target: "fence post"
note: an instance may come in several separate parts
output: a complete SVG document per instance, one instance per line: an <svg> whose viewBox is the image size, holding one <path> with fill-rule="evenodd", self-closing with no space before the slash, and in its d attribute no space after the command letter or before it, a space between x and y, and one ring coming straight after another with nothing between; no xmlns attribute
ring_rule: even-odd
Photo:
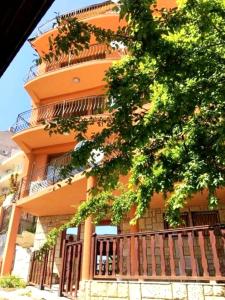
<svg viewBox="0 0 225 300"><path fill-rule="evenodd" d="M96 248L96 233L94 233L92 237L91 253L91 257L90 270L90 279L93 279L94 277L95 262L96 260L95 252Z"/></svg>
<svg viewBox="0 0 225 300"><path fill-rule="evenodd" d="M45 277L44 279L45 275L45 268L46 262L45 264L46 258L46 251L44 254L43 265L43 267L41 277L40 290L44 290L44 281Z"/></svg>
<svg viewBox="0 0 225 300"><path fill-rule="evenodd" d="M64 280L64 275L65 271L64 273L66 262L66 240L63 240L63 245L62 258L62 262L61 266L62 265L61 269L59 288L59 297L62 297L63 296Z"/></svg>

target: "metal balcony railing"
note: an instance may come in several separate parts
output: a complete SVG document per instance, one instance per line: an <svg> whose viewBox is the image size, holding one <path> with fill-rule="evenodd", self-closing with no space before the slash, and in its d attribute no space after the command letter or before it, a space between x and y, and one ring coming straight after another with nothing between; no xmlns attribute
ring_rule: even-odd
<svg viewBox="0 0 225 300"><path fill-rule="evenodd" d="M71 11L60 15L56 17L62 19L69 17L75 17L79 19L80 20L99 15L108 13L112 13L117 14L117 13L113 8L115 7L115 3L111 1L106 1L101 3L95 4ZM38 36L49 31L54 28L57 25L56 18L53 18L54 19L49 20L43 24L38 27L38 31L37 36Z"/></svg>
<svg viewBox="0 0 225 300"><path fill-rule="evenodd" d="M125 53L126 55L126 50L124 49L113 49L103 44L94 44L89 47L89 48L82 51L77 55L75 54L67 54L59 56L57 60L54 59L50 62L46 62L46 64L41 66L33 65L30 69L26 78L25 77L25 82L29 81L33 79L38 76L54 71L67 67L85 62L90 61L105 59L120 59Z"/></svg>
<svg viewBox="0 0 225 300"><path fill-rule="evenodd" d="M84 116L88 116L101 114L105 111L106 107L106 98L103 94L99 96L92 96L75 99L62 101L47 105L44 105L34 109L29 110L19 114L16 121L15 125L11 129L12 133L17 133L29 128L35 127L35 126L43 124L47 121L51 121L58 117L62 117L67 118L73 116L79 117Z"/></svg>
<svg viewBox="0 0 225 300"><path fill-rule="evenodd" d="M29 176L27 176L23 177L20 183L16 197L16 199L19 199L26 196L35 194L64 179L63 178L61 174L61 172L62 168L68 165L71 160L71 152L68 152L55 159L48 164L43 168L35 168L35 164L33 170ZM75 169L71 174L75 175L83 171L83 169Z"/></svg>

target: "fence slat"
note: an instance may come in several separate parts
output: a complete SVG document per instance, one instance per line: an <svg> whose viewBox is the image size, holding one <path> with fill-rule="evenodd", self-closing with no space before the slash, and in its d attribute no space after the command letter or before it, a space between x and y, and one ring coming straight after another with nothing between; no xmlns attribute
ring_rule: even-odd
<svg viewBox="0 0 225 300"><path fill-rule="evenodd" d="M188 242L189 250L191 261L192 276L197 276L197 270L195 257L194 253L194 249L193 234L192 232L188 232Z"/></svg>
<svg viewBox="0 0 225 300"><path fill-rule="evenodd" d="M112 268L112 276L115 276L116 272L116 248L117 250L116 244L116 240L117 239L113 238L113 253Z"/></svg>
<svg viewBox="0 0 225 300"><path fill-rule="evenodd" d="M213 259L215 271L215 275L220 277L221 276L220 265L220 264L217 252L216 245L216 241L215 234L213 229L210 229L209 231L209 235L211 247L212 249Z"/></svg>
<svg viewBox="0 0 225 300"><path fill-rule="evenodd" d="M161 234L157 236L159 237L160 252L161 268L161 275L164 276L165 276L166 272L165 258L164 253L164 246L163 235Z"/></svg>
<svg viewBox="0 0 225 300"><path fill-rule="evenodd" d="M168 237L168 242L169 252L170 268L171 272L171 276L175 276L176 275L175 272L175 268L174 253L174 244L173 239L171 234L169 234Z"/></svg>
<svg viewBox="0 0 225 300"><path fill-rule="evenodd" d="M126 238L127 244L127 275L130 276L131 274L131 241L130 237L128 237Z"/></svg>
<svg viewBox="0 0 225 300"><path fill-rule="evenodd" d="M201 257L203 272L203 276L209 276L208 269L207 261L205 251L205 245L204 241L203 232L200 230L198 233L199 246L200 246Z"/></svg>
<svg viewBox="0 0 225 300"><path fill-rule="evenodd" d="M142 236L142 251L143 263L142 261L143 265L143 276L147 276L147 251L146 236Z"/></svg>
<svg viewBox="0 0 225 300"><path fill-rule="evenodd" d="M119 240L119 274L122 275L123 271L123 240L121 237Z"/></svg>
<svg viewBox="0 0 225 300"><path fill-rule="evenodd" d="M156 276L156 266L155 251L155 236L153 235L151 235L151 258L152 272L152 276Z"/></svg>
<svg viewBox="0 0 225 300"><path fill-rule="evenodd" d="M99 250L100 248L99 261L99 275L102 275L102 260L103 246L103 242L104 241L100 240L100 246Z"/></svg>

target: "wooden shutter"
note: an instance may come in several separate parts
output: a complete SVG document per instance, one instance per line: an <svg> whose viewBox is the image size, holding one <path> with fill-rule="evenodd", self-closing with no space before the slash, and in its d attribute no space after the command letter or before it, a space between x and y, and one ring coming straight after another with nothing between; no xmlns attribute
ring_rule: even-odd
<svg viewBox="0 0 225 300"><path fill-rule="evenodd" d="M219 223L220 222L219 217L218 211L201 211L197 212L192 212L192 216L193 226L210 225L214 225Z"/></svg>

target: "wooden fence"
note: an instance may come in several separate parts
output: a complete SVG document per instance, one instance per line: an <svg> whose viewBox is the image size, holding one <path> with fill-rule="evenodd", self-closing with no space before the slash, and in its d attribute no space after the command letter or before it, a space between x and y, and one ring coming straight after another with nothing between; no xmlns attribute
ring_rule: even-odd
<svg viewBox="0 0 225 300"><path fill-rule="evenodd" d="M93 236L93 246L94 258L92 264L93 279L138 279L149 280L154 279L167 280L225 280L225 226L219 225L214 227L206 226L200 226L185 228L174 230L167 230L155 232L142 232L134 234L124 234L113 236Z"/></svg>

